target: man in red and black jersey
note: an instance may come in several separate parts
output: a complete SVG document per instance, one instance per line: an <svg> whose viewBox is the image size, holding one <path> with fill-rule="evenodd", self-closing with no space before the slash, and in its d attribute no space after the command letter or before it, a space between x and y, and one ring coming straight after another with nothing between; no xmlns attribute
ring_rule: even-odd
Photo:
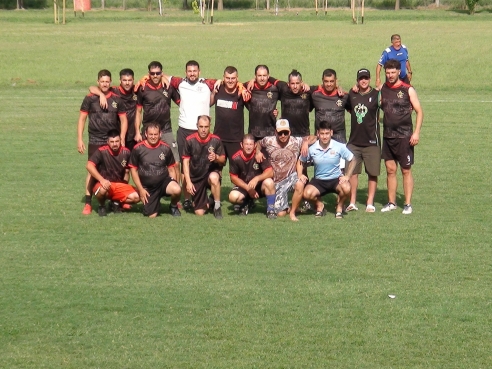
<svg viewBox="0 0 492 369"><path fill-rule="evenodd" d="M368 176L368 195L366 203L366 212L375 212L374 198L377 187L377 180L380 173L381 151L379 120L379 91L370 86L371 77L369 69L360 69L357 73L357 93L353 88L349 93L348 107L351 113L351 131L347 148L353 153L356 164L353 174L350 178L351 191L350 204L347 206L346 211L358 210L356 203L356 198L358 182L358 176L362 171L362 163L364 163L365 170Z"/></svg>
<svg viewBox="0 0 492 369"><path fill-rule="evenodd" d="M333 132L332 138L337 141L342 143L346 143L345 111L347 110L348 95L346 94L341 95L341 90L338 88L336 71L332 69L327 69L323 71L322 78L322 84L318 86L312 86L311 89L313 106L315 111L315 131L319 131L319 123L323 121L329 122L331 124Z"/></svg>
<svg viewBox="0 0 492 369"><path fill-rule="evenodd" d="M119 212L122 203L129 204L140 202L139 196L134 187L128 184L129 174L128 163L131 153L129 149L121 145L120 133L116 130L111 130L108 134L107 144L99 148L91 157L88 162L86 167L90 175L98 181L93 189L95 195L99 202L98 214L101 216L106 216L105 200L108 199L113 202L115 212Z"/></svg>
<svg viewBox="0 0 492 369"><path fill-rule="evenodd" d="M230 180L235 186L231 191L229 195L229 201L233 204L240 204L241 214L247 215L249 211L249 201L266 195L267 203L267 215L271 218L276 218L276 213L274 212L275 198L275 185L273 181L273 169L267 156L261 163L256 162L255 142L254 137L250 134L246 134L240 144L241 149L233 155L229 165Z"/></svg>
<svg viewBox="0 0 492 369"><path fill-rule="evenodd" d="M142 122L144 131L148 123L158 123L161 130L161 140L171 147L176 163L179 163L179 155L176 141L172 132L171 119L171 99L177 103L179 100L179 95L175 89L171 86L167 87L162 83L162 64L157 61L153 61L148 65L149 77L144 86L139 87L137 94L137 109L136 118L134 122L136 133L136 140L141 142L142 136L139 130Z"/></svg>
<svg viewBox="0 0 492 369"><path fill-rule="evenodd" d="M249 124L248 133L250 133L254 136L256 141L260 140L267 136L273 136L275 133L276 118L274 112L279 96L279 92L277 87L269 81L269 68L265 65L258 65L255 69L255 78L254 83L250 84L251 99L246 104L246 106L249 111Z"/></svg>
<svg viewBox="0 0 492 369"><path fill-rule="evenodd" d="M165 196L170 196L171 200L170 209L171 215L176 217L181 215L177 205L181 195L181 188L175 180L176 172L176 163L171 148L165 143L160 140L161 135L160 126L156 123L151 123L146 126L145 135L146 138L135 146L130 158L129 165L133 180L137 188L144 206L143 214L151 218L158 216L160 212L160 199Z"/></svg>
<svg viewBox="0 0 492 369"><path fill-rule="evenodd" d="M385 63L386 83L382 86L380 94L380 106L384 113L383 122L383 142L382 157L385 161L387 174L388 202L381 210L383 213L397 209L396 201L397 183L396 175L398 163L400 164L402 174L405 202L402 214L412 214L411 200L414 183L411 168L414 161L414 148L419 142L421 128L423 120L423 112L415 88L399 79L401 65L398 60L391 59ZM416 111L416 121L415 130L413 129L412 116L412 111Z"/></svg>
<svg viewBox="0 0 492 369"><path fill-rule="evenodd" d="M106 144L107 140L107 132L114 129L120 131L121 142L125 142L128 123L124 106L120 98L110 91L111 79L111 73L107 70L101 70L98 74L98 87L105 96L108 102L108 106L105 110L100 106L99 97L93 94L87 95L84 99L81 106L77 127L77 140L78 152L82 154L86 149L83 139L83 134L87 117L89 117L88 131L89 135L88 154L88 159L100 147ZM90 214L92 210L91 203L92 195L91 191L94 184L94 179L87 173L86 182L85 206L82 213L86 215Z"/></svg>
<svg viewBox="0 0 492 369"><path fill-rule="evenodd" d="M215 119L214 134L220 137L222 143L227 157L230 161L233 155L241 149L240 143L244 134L244 98L242 93L241 95L242 86L238 81L238 73L236 68L232 66L228 66L224 71L223 84L219 87L218 91L213 93L213 97L215 106Z"/></svg>
<svg viewBox="0 0 492 369"><path fill-rule="evenodd" d="M222 219L222 215L220 201L220 195L221 179L220 175L222 168L226 161L225 153L219 137L210 133L210 124L211 120L209 116L199 116L197 124L197 132L187 137L185 144L183 156L183 169L187 190L193 197L195 215L204 215L207 210L213 208L214 215L216 219ZM207 200L207 188L211 189L213 199Z"/></svg>
<svg viewBox="0 0 492 369"><path fill-rule="evenodd" d="M136 112L137 100L137 96L134 90L134 73L132 69L126 68L120 71L120 86L112 86L110 89L113 93L120 97L123 103L124 109L127 115L128 127L125 140L125 147L131 151L136 143L135 138L135 124L134 126ZM104 109L106 109L108 105L105 95L97 86L91 86L89 89L90 93L98 95L100 99L100 106Z"/></svg>

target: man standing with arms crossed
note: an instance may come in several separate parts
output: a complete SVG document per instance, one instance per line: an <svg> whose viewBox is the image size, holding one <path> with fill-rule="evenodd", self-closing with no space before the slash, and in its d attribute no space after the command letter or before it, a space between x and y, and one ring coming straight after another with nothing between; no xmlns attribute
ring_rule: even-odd
<svg viewBox="0 0 492 369"><path fill-rule="evenodd" d="M408 51L405 45L402 44L400 35L396 34L391 36L391 41L392 45L385 49L382 54L376 68L376 86L379 90L382 85L380 75L382 69L386 62L391 59L397 59L400 63L400 78L404 83L410 84L413 74L409 59Z"/></svg>
<svg viewBox="0 0 492 369"><path fill-rule="evenodd" d="M107 70L101 70L98 74L98 79L97 83L100 90L106 97L108 104L106 109L101 108L98 95L91 94L87 95L84 99L81 106L77 127L77 142L78 152L82 154L86 151L86 147L83 141L83 133L87 117L89 117L88 134L89 132L88 159L100 147L106 145L107 141L107 133L111 130L115 129L120 132L121 142L125 142L126 133L128 124L123 104L120 98L110 91L111 81L111 73ZM92 198L92 191L95 181L88 172L86 177L85 186L85 205L82 214L87 215L92 212L92 208L91 204Z"/></svg>
<svg viewBox="0 0 492 369"><path fill-rule="evenodd" d="M397 183L396 173L398 164L400 164L403 180L405 202L402 214L411 214L413 210L411 203L414 183L411 168L414 162L414 147L419 143L421 126L423 122L423 112L415 89L399 79L400 65L399 60L391 59L385 63L386 83L382 86L380 96L380 105L384 114L383 121L383 142L382 157L385 161L387 174L388 202L380 211L387 212L397 209L396 201ZM413 129L412 116L412 111L416 111L416 119L415 130Z"/></svg>
<svg viewBox="0 0 492 369"><path fill-rule="evenodd" d="M354 155L354 160L356 164L353 174L350 178L351 189L350 202L345 211L349 211L358 210L356 203L356 198L358 183L358 176L362 171L362 163L364 163L365 170L368 176L368 195L366 203L366 212L375 213L374 198L377 187L377 180L380 173L381 151L379 120L379 92L370 86L370 73L368 69L360 69L357 73L357 93L352 90L349 93L348 105L351 113L351 131L347 147Z"/></svg>

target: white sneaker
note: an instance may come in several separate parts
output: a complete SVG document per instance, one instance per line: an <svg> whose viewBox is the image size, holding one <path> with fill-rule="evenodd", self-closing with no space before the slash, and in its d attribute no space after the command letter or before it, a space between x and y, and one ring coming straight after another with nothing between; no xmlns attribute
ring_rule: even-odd
<svg viewBox="0 0 492 369"><path fill-rule="evenodd" d="M358 211L358 209L356 205L351 203L351 204L348 205L345 210L347 212L354 211Z"/></svg>
<svg viewBox="0 0 492 369"><path fill-rule="evenodd" d="M369 204L367 205L366 206L366 212L373 213L377 210L376 209L374 205Z"/></svg>
<svg viewBox="0 0 492 369"><path fill-rule="evenodd" d="M411 204L406 204L403 209L402 214L409 215L407 214L412 214L413 210Z"/></svg>
<svg viewBox="0 0 492 369"><path fill-rule="evenodd" d="M381 210L381 212L387 212L392 211L397 209L397 206L395 204L391 203L387 203Z"/></svg>

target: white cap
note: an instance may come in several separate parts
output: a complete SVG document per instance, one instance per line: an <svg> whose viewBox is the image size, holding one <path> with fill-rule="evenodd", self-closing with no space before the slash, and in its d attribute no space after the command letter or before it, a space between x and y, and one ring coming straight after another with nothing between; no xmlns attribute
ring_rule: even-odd
<svg viewBox="0 0 492 369"><path fill-rule="evenodd" d="M290 128L289 123L287 119L279 119L281 120L277 120L276 125L276 131L278 132L288 130L290 133Z"/></svg>

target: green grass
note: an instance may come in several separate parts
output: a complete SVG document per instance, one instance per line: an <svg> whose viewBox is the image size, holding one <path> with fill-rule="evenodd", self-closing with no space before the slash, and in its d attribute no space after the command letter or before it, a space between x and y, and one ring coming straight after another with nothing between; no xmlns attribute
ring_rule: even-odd
<svg viewBox="0 0 492 369"><path fill-rule="evenodd" d="M144 12L90 12L83 18L69 16L67 26L52 26L52 12L0 12L0 81L2 105L0 112L0 168L3 174L0 183L0 368L478 368L488 368L492 362L491 273L491 177L488 169L492 107L489 82L492 28L490 17L485 13L470 17L455 11L368 12L364 26L350 24L350 12L337 10L316 19L310 11L278 17L252 11L216 13L216 25L202 25L187 12L172 11L162 19ZM250 79L257 64L268 64L274 77L285 78L292 68L299 69L308 83L318 84L323 68L336 68L342 85L349 89L360 66L374 69L381 52L396 31L409 48L417 90L425 112L421 142L416 149L414 215L349 213L342 222L333 219L334 197L326 196L330 216L320 219L302 214L297 225L284 218L270 223L262 213L264 205L244 219L230 214L229 206L223 221L185 214L177 221L166 214L152 221L137 212L100 219L97 215L81 216L86 156L76 153L76 123L81 102L99 69L109 68L115 75L126 66L143 76L151 59L161 60L167 73L182 76L187 59L198 59L204 76L218 78L228 63L237 66L241 79ZM381 176L376 201L378 210L386 200L385 175ZM361 176L358 203L365 202L366 181ZM223 198L232 185L225 177ZM172 109L173 124L177 119L177 108ZM401 182L397 198L402 204Z"/></svg>

